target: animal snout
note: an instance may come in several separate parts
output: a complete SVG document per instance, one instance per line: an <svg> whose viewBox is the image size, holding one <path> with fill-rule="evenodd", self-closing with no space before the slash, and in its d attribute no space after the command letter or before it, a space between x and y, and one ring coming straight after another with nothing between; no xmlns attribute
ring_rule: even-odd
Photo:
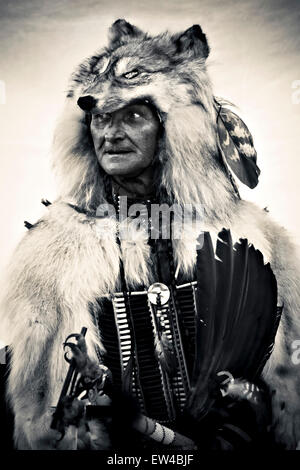
<svg viewBox="0 0 300 470"><path fill-rule="evenodd" d="M81 97L80 97L77 102L78 105L83 111L87 111L88 112L96 105L96 101L94 97L89 95Z"/></svg>

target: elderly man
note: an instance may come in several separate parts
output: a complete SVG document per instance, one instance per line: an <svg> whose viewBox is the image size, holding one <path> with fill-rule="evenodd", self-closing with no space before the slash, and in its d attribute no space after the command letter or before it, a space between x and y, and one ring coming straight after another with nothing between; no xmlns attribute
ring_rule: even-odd
<svg viewBox="0 0 300 470"><path fill-rule="evenodd" d="M155 191L154 180L155 157L157 148L158 136L160 123L157 114L145 103L135 103L120 109L112 113L104 113L98 112L97 108L91 115L91 123L90 128L97 158L101 167L107 174L112 176L114 184L119 188L123 188L120 194L127 194L132 197L141 197L145 199ZM79 101L79 105L84 109L84 100L82 97Z"/></svg>
<svg viewBox="0 0 300 470"><path fill-rule="evenodd" d="M47 214L31 227L16 251L8 275L2 307L1 336L11 348L12 362L8 383L8 396L13 407L15 447L22 449L58 448L65 442L65 448L76 448L76 438L68 432L72 428L85 446L98 449L137 443L150 448L154 445L184 448L206 447L228 449L259 445L260 441L295 448L300 437L299 406L299 376L290 356L291 344L299 335L299 272L293 247L284 231L274 223L264 211L240 199L234 175L250 187L257 185L259 172L251 135L243 122L214 98L205 66L209 48L200 26L193 26L183 33L151 37L123 20L117 20L110 29L109 45L83 63L72 76L65 109L56 131L54 143L55 167L60 178L59 199L47 207ZM111 401L113 423L100 419L95 438L84 444L83 428L93 435L93 424L84 421L80 398L83 391L91 404L102 404L103 394ZM77 334L78 345L67 342L73 353L74 384L59 403L56 424L50 427L53 411L66 381L67 366L61 345L70 334L80 332L87 328L86 336ZM158 209L172 208L166 237L160 218L152 215ZM73 419L66 418L70 403ZM194 222L201 217L201 230Z"/></svg>

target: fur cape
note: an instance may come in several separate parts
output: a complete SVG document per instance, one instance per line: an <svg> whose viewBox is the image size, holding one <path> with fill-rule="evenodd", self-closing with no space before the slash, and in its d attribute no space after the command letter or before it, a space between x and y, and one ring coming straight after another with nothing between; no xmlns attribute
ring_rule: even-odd
<svg viewBox="0 0 300 470"><path fill-rule="evenodd" d="M272 221L268 214L251 203L240 200L235 195L228 175L218 158L214 100L205 66L205 60L209 51L205 36L196 26L181 34L150 37L121 19L111 27L109 46L86 61L73 75L64 112L56 130L54 148L54 163L61 180L60 197L48 208L45 214L24 237L14 253L2 289L0 338L12 347L13 355L8 384L8 395L15 417L15 446L20 449L39 449L52 447L49 426L50 406L56 405L67 368L62 352L62 343L70 333L79 332L82 326L88 327L87 344L91 355L95 355L95 346L101 344L91 319L88 307L97 298L102 298L119 289L119 269L120 251L115 239L117 221L112 218L91 216L90 212L106 200L104 176L99 168L90 136L85 113L76 105L79 96L92 95L102 111L116 109L138 98L149 98L162 115L164 127L158 154L159 167L158 192L172 202L203 208L203 229L215 235L224 227L231 230L234 242L244 237L263 253L265 262L270 262L278 283L278 304L284 304L284 308L273 352L263 371L263 378L272 391L274 425L277 441L289 448L295 448L300 440L300 382L299 367L292 362L292 342L300 337L300 272L296 251L285 230ZM130 226L131 237L121 243L127 284L133 289L141 283L148 285L154 282L146 235ZM182 237L173 241L175 263L184 273L192 273L196 258L197 230L186 225ZM82 214L75 210L70 203L83 208Z"/></svg>

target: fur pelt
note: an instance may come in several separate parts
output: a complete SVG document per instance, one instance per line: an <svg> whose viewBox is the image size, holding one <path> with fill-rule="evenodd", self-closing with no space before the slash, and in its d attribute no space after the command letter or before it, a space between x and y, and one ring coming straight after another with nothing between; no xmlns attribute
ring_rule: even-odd
<svg viewBox="0 0 300 470"><path fill-rule="evenodd" d="M56 130L54 146L55 168L60 178L60 196L22 240L13 257L2 288L0 338L12 347L13 355L7 393L15 415L15 444L18 449L36 449L52 447L49 430L49 407L56 404L66 372L67 365L63 359L62 344L67 335L80 331L82 326L88 327L87 342L90 355L95 355L95 346L102 347L88 309L89 304L120 289L119 280L120 249L115 240L116 222L113 218L101 218L76 211L69 202L87 211L94 210L106 199L104 176L97 162L84 112L77 105L77 98L85 94L94 95L100 109L112 111L136 98L149 97L161 114L164 125L164 134L159 148L160 176L158 194L167 195L168 202L201 206L203 213L203 229L215 236L224 227L231 230L234 242L244 237L263 253L266 262L270 262L278 283L278 303L284 305L283 315L276 338L274 350L263 372L264 379L273 392L273 410L276 439L288 448L295 448L300 438L300 377L298 368L291 361L293 339L300 339L300 272L296 250L286 231L271 220L269 214L250 203L235 198L229 179L217 157L216 120L211 89L204 63L209 51L203 32L192 28L184 33L171 36L166 34L152 38L126 22L118 21L111 29L109 46L80 66L73 76L65 109ZM135 288L142 283L148 285L154 281L147 236L132 229L132 236L122 242L122 254L128 286ZM195 261L198 231L187 225L181 238L173 241L175 264L183 273L192 273ZM129 83L125 75L134 68L144 71Z"/></svg>

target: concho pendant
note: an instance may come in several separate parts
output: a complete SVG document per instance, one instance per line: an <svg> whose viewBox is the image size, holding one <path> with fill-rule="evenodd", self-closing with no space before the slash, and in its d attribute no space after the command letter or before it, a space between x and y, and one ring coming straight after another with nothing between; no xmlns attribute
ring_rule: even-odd
<svg viewBox="0 0 300 470"><path fill-rule="evenodd" d="M168 287L165 284L161 283L153 283L149 288L147 292L148 298L151 304L163 306L167 303L170 297L170 291Z"/></svg>

